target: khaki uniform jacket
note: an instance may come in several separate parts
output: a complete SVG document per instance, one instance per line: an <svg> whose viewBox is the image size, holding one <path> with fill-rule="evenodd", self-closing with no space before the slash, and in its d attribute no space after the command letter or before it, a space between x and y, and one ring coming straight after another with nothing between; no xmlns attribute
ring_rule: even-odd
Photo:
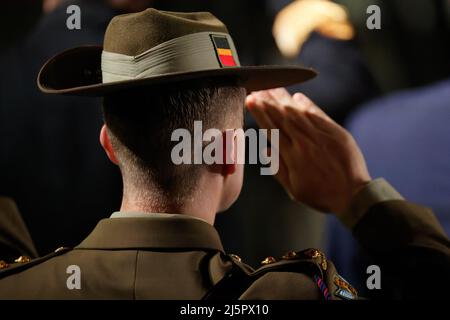
<svg viewBox="0 0 450 320"><path fill-rule="evenodd" d="M13 263L3 261L3 268L0 272L0 299L200 299L209 294L217 298L265 299L357 299L356 290L337 273L332 262L328 261L323 253L314 249L298 252L291 252L277 259L267 258L264 266L256 270L244 264L237 256L225 254L218 235L214 227L201 220L178 215L165 216L149 214L149 217L113 218L101 220L89 236L79 245L72 249L62 248L47 256L29 260L25 256ZM373 185L356 198L352 209L360 215L355 223L354 218L343 219L345 224L351 225L356 239L377 262L381 269L383 278L383 288L386 298L430 298L449 297L444 289L449 283L450 252L448 239L431 211L423 207L392 197L393 192L378 192L373 196ZM232 293L222 294L214 295L214 289L227 286L233 288ZM391 188L382 182L377 185L385 191ZM79 283L72 277L76 272L79 277ZM236 273L234 284L230 286L230 281ZM369 206L361 205L361 201Z"/></svg>

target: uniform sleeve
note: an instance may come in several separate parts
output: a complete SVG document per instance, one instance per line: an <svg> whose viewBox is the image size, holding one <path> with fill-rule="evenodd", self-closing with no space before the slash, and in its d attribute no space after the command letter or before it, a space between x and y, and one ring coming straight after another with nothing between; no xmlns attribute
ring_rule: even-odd
<svg viewBox="0 0 450 320"><path fill-rule="evenodd" d="M363 190L363 194L357 196L359 203L354 203L355 216L342 222L353 229L353 234L360 244L380 268L381 274L381 297L402 299L409 298L417 299L430 298L443 298L449 296L445 289L450 283L450 243L446 234L430 209L403 200L395 190L384 181L380 181L375 189Z"/></svg>
<svg viewBox="0 0 450 320"><path fill-rule="evenodd" d="M405 200L383 177L372 181L359 192L354 198L349 208L340 218L341 222L350 229L353 229L358 222L372 205L382 202L392 200Z"/></svg>
<svg viewBox="0 0 450 320"><path fill-rule="evenodd" d="M321 293L316 285L311 278L304 274L292 272L269 272L253 283L243 294L240 298L242 300L317 300L322 299Z"/></svg>

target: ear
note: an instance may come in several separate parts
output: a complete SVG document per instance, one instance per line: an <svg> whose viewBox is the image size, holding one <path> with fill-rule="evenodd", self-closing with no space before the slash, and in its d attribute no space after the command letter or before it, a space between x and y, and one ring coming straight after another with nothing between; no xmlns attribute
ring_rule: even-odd
<svg viewBox="0 0 450 320"><path fill-rule="evenodd" d="M119 162L116 156L111 143L107 129L106 125L103 125L100 132L100 143L105 151L110 161L119 166Z"/></svg>
<svg viewBox="0 0 450 320"><path fill-rule="evenodd" d="M223 167L222 174L226 176L235 173L237 165L237 145L236 138L234 130L227 130L222 133L223 135L222 139L223 143Z"/></svg>

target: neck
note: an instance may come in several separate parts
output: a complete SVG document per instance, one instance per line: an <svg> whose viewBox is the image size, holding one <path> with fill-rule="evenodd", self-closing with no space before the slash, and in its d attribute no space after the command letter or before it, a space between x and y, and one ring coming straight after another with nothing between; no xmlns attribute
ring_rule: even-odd
<svg viewBox="0 0 450 320"><path fill-rule="evenodd" d="M214 224L215 218L220 203L218 195L214 195L214 188L199 188L193 192L193 194L178 201L169 195L164 195L159 192L144 188L137 188L128 186L124 183L124 188L122 202L120 212L143 212L151 214L156 213L181 214L201 219L212 225Z"/></svg>

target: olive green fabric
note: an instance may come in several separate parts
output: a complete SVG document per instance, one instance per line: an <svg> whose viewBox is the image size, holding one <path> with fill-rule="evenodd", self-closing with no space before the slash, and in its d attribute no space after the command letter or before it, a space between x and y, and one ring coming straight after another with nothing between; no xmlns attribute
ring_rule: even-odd
<svg viewBox="0 0 450 320"><path fill-rule="evenodd" d="M155 9L150 8L144 11L136 13L120 15L113 18L107 28L105 35L103 47L105 51L117 53L132 56L136 56L160 44L170 40L190 34L202 32L211 32L228 33L226 26L219 20L209 12L198 12L188 13L159 11Z"/></svg>
<svg viewBox="0 0 450 320"><path fill-rule="evenodd" d="M169 299L199 299L213 283L210 273L210 262L216 267L214 277L219 280L226 271L226 265L219 268L214 256L223 254L221 244L215 229L206 223L195 219L123 218L119 219L103 219L90 235L77 247L61 255L56 256L28 269L22 269L16 274L0 280L0 297L14 299L18 298L33 299L102 299L106 298L119 299ZM81 274L81 289L68 290L66 283L68 276L66 269L72 265L80 266ZM10 267L15 268L17 264Z"/></svg>
<svg viewBox="0 0 450 320"><path fill-rule="evenodd" d="M350 206L341 216L341 221L348 229L353 229L355 226L361 219L367 211L369 207L377 203L393 200L405 200L384 178L379 178L372 181L354 197Z"/></svg>
<svg viewBox="0 0 450 320"><path fill-rule="evenodd" d="M147 9L141 12L117 16L112 19L105 33L104 46L83 46L67 50L48 60L39 72L37 81L40 90L46 93L88 96L103 96L116 91L138 86L150 86L158 84L168 84L176 82L213 77L230 77L237 78L239 85L246 88L248 92L291 85L309 80L317 76L314 70L296 65L290 66L240 66L237 52L226 27L221 21L208 12L184 13L160 11L155 9ZM103 51L113 54L123 55L139 61L139 55L175 40L194 34L206 33L226 35L236 65L223 66L218 53L215 49L212 37L210 48L211 52L201 52L197 55L195 50L184 50L185 46L172 46L172 53L164 55L159 52L159 56L153 58L150 51L148 58L154 63L147 73L140 72L139 77L125 79L122 74L114 78L110 61L107 62L107 75L103 80L102 67L102 55ZM195 47L197 40L193 39L189 47ZM216 63L211 62L213 58L217 59Z"/></svg>
<svg viewBox="0 0 450 320"><path fill-rule="evenodd" d="M173 73L192 72L204 70L220 69L222 65L212 41L212 35L223 39L227 39L233 57L234 67L239 67L240 63L233 41L229 35L224 33L220 33L200 32L179 37L160 44L136 56L129 56L103 50L101 59L102 79L103 84L118 81L148 78L154 75Z"/></svg>
<svg viewBox="0 0 450 320"><path fill-rule="evenodd" d="M218 284L233 267L237 266L246 274L255 278L254 282L244 289L240 299L324 299L324 294L319 289L311 273L301 271L313 268L326 285L331 299L343 298L338 295L340 288L335 282L344 283L346 288L352 288L336 271L333 264L318 250L309 250L297 253L292 257L277 257L278 261L255 270L241 262L235 255L225 255L214 227L198 219L153 217L147 218L113 218L102 220L88 237L77 247L72 250L60 250L54 254L25 263L13 263L0 271L0 299L199 299ZM441 298L446 296L446 284L449 280L450 255L449 250L449 240L429 209L400 200L392 200L373 204L352 231L360 243L380 265L382 272L384 298ZM80 266L81 273L81 289L68 289L66 283L69 276L66 269L72 265ZM432 279L433 275L439 275L439 282Z"/></svg>

